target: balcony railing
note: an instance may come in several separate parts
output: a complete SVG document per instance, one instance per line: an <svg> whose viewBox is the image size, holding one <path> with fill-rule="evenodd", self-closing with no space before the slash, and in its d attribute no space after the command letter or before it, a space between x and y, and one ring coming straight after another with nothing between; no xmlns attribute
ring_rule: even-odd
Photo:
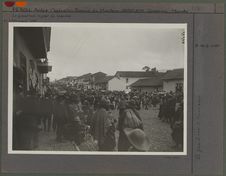
<svg viewBox="0 0 226 176"><path fill-rule="evenodd" d="M48 63L38 63L38 66L37 64L39 72L43 74L46 73L53 71L52 70L52 66L48 65Z"/></svg>

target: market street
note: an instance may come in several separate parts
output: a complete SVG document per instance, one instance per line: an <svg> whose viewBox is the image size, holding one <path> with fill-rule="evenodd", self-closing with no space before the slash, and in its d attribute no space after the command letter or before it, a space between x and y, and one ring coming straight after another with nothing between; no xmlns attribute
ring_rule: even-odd
<svg viewBox="0 0 226 176"><path fill-rule="evenodd" d="M174 152L177 150L173 147L175 144L172 139L171 135L172 131L169 124L161 121L158 117L158 112L159 112L158 108L150 108L150 106L148 110L141 109L139 112L142 118L144 126L144 130L150 141L150 151L167 152ZM41 131L39 137L39 147L34 150L51 151L76 151L77 149L73 143L69 141L64 140L60 143L55 140L56 138L56 134L51 130L52 131L48 132ZM90 143L92 143L92 139L87 139L87 141L86 141L79 146L80 150L82 151L86 150L87 151L95 151L95 150L94 146ZM114 110L113 114L116 118L118 115L118 111ZM115 135L118 137L118 133Z"/></svg>

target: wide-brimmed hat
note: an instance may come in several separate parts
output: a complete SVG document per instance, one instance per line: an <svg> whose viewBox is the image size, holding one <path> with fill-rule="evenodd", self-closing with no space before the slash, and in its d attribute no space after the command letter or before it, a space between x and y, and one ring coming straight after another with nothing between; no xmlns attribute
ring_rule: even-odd
<svg viewBox="0 0 226 176"><path fill-rule="evenodd" d="M148 151L150 147L149 139L148 138L144 132L143 130L136 128L137 129L125 128L124 131L129 141L133 146L134 147L139 150L142 151Z"/></svg>

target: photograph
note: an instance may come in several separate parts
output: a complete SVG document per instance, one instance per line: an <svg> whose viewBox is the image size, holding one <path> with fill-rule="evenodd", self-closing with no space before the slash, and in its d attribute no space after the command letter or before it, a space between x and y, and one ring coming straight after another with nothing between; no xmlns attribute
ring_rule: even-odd
<svg viewBox="0 0 226 176"><path fill-rule="evenodd" d="M42 154L117 155L187 155L187 23L59 23L9 22L9 29L8 72L9 78L8 105L8 153L17 154Z"/></svg>

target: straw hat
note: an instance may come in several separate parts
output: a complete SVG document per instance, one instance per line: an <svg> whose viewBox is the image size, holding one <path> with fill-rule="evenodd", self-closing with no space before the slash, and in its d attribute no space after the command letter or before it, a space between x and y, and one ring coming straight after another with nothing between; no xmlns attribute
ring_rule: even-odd
<svg viewBox="0 0 226 176"><path fill-rule="evenodd" d="M147 136L146 135L143 130L136 128L138 129L125 128L124 131L128 139L133 146L134 147L140 151L148 151L150 147L149 141Z"/></svg>

